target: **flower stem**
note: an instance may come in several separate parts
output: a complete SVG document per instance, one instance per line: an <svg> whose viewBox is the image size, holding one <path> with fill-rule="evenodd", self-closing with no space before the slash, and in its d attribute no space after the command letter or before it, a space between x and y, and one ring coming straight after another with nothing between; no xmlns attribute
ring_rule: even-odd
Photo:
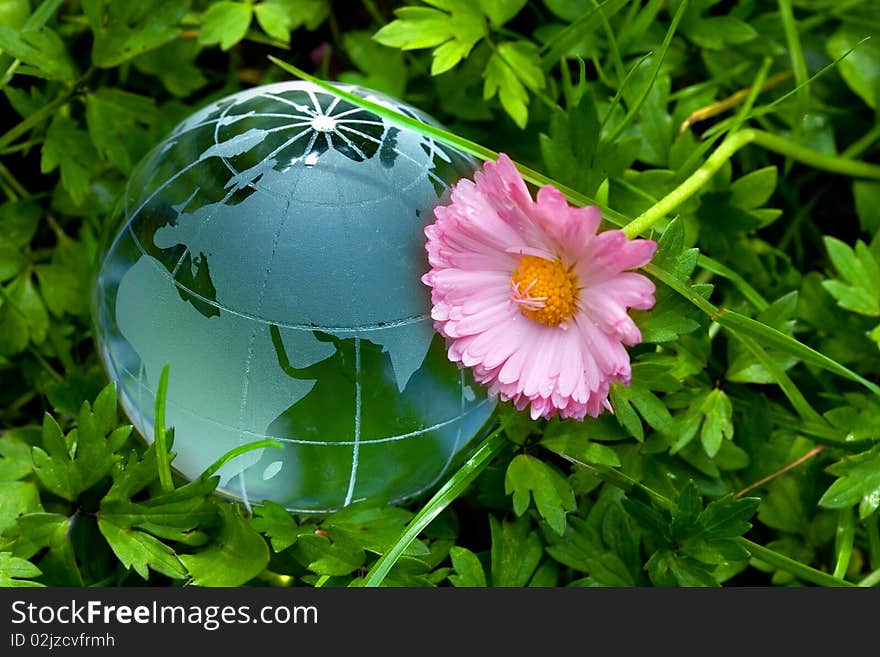
<svg viewBox="0 0 880 657"><path fill-rule="evenodd" d="M748 144L753 143L769 150L817 168L844 175L880 180L880 166L843 157L826 155L766 132L747 128L728 135L701 167L675 189L653 206L625 226L623 230L627 237L632 238L646 231L659 221L671 213L705 186L723 165L741 148Z"/></svg>
<svg viewBox="0 0 880 657"><path fill-rule="evenodd" d="M390 549L378 559L364 579L363 587L378 587L403 553L422 531L450 504L462 494L492 460L507 445L507 439L500 426L488 436L473 455L466 462L421 509L412 519L403 532Z"/></svg>

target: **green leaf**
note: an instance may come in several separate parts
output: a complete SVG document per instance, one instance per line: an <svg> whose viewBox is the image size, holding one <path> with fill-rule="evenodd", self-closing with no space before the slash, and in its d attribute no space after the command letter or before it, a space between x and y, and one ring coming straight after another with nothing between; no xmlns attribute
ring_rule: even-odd
<svg viewBox="0 0 880 657"><path fill-rule="evenodd" d="M189 9L190 0L140 0L136 2L118 2L114 0L84 0L83 5L94 35L94 42L92 50L92 62L100 68L113 68L141 54L159 47L175 39L180 31L178 24Z"/></svg>
<svg viewBox="0 0 880 657"><path fill-rule="evenodd" d="M491 582L493 587L521 587L527 584L538 566L543 554L543 547L539 536L531 530L531 523L526 515L513 522L504 521L500 522L490 515L489 519L492 539L491 558Z"/></svg>
<svg viewBox="0 0 880 657"><path fill-rule="evenodd" d="M14 430L9 430L0 435L0 482L13 482L29 475L33 469L33 465L31 457L31 445L17 437L18 431Z"/></svg>
<svg viewBox="0 0 880 657"><path fill-rule="evenodd" d="M250 2L242 2L222 1L211 5L202 15L198 41L202 45L219 44L222 50L227 50L244 38L251 23L253 7Z"/></svg>
<svg viewBox="0 0 880 657"><path fill-rule="evenodd" d="M515 17L522 9L526 4L528 0L478 0L483 11L490 19L493 26L500 27Z"/></svg>
<svg viewBox="0 0 880 657"><path fill-rule="evenodd" d="M321 526L329 533L331 539L335 541L343 536L366 551L381 555L386 553L398 538L412 518L412 513L402 508L377 506L371 500L355 503L335 512L323 521ZM410 556L424 556L430 553L428 549L421 541L413 541L402 554Z"/></svg>
<svg viewBox="0 0 880 657"><path fill-rule="evenodd" d="M74 240L59 232L56 245L52 252L51 263L35 265L34 270L38 280L41 294L49 311L58 318L67 313L84 317L90 310L89 298L92 280L92 265L88 248L84 243Z"/></svg>
<svg viewBox="0 0 880 657"><path fill-rule="evenodd" d="M120 457L115 453L124 443L131 431L131 427L127 425L115 428L116 387L111 383L102 392L96 400L97 407L94 412L88 402L84 402L79 412L77 426L65 437L57 423L48 413L44 415L42 435L42 447L34 446L32 455L35 473L46 488L67 500L74 501L78 495L108 476Z"/></svg>
<svg viewBox="0 0 880 657"><path fill-rule="evenodd" d="M844 23L825 43L827 52L834 59L839 58L851 50L850 54L839 62L838 67L843 78L851 89L871 108L876 109L880 103L878 96L880 87L880 39L874 37L866 41L865 37L870 36L865 27L851 23Z"/></svg>
<svg viewBox="0 0 880 657"><path fill-rule="evenodd" d="M0 481L0 534L15 524L18 517L24 514L43 511L38 488L33 482L23 481ZM0 454L4 445L0 442Z"/></svg>
<svg viewBox="0 0 880 657"><path fill-rule="evenodd" d="M490 57L484 73L484 81L483 96L484 100L489 100L497 94L504 109L521 129L526 127L528 119L528 105L529 97L526 89L515 72L497 50Z"/></svg>
<svg viewBox="0 0 880 657"><path fill-rule="evenodd" d="M123 173L130 174L134 164L138 162L152 145L153 139L144 128L152 126L158 116L154 101L150 98L114 89L102 89L86 97L86 118L89 134L94 145L102 156L108 159Z"/></svg>
<svg viewBox="0 0 880 657"><path fill-rule="evenodd" d="M561 58L571 53L574 48L585 39L589 39L604 20L610 19L627 4L629 0L604 0L598 3L588 0L544 0L553 12L572 23L553 37L551 42L545 45L542 59L544 71L549 71L558 63Z"/></svg>
<svg viewBox="0 0 880 657"><path fill-rule="evenodd" d="M837 407L824 413L825 418L835 427L845 433L844 440L848 442L873 439L880 435L880 401L877 397L854 393L844 394L846 405Z"/></svg>
<svg viewBox="0 0 880 657"><path fill-rule="evenodd" d="M589 574L592 583L603 586L633 586L635 582L626 565L617 554L606 550L598 534L585 520L571 516L568 528L563 536L547 535L550 544L547 549L548 554L557 561L570 568Z"/></svg>
<svg viewBox="0 0 880 657"><path fill-rule="evenodd" d="M262 2L254 7L254 14L261 28L266 34L272 38L285 43L289 41L292 24L291 17L282 5L276 3L266 2Z"/></svg>
<svg viewBox="0 0 880 657"><path fill-rule="evenodd" d="M26 66L20 68L18 72L53 80L70 81L76 77L76 71L63 42L57 33L47 27L36 29L15 30L0 24L0 47L5 52L22 61Z"/></svg>
<svg viewBox="0 0 880 657"><path fill-rule="evenodd" d="M621 463L615 451L608 446L589 441L586 430L582 432L567 432L555 435L543 437L540 442L542 446L575 462L602 465L610 467L619 467Z"/></svg>
<svg viewBox="0 0 880 657"><path fill-rule="evenodd" d="M125 568L129 569L133 568L145 581L148 577L148 567L173 579L185 579L187 574L173 550L150 534L127 527L121 527L102 518L98 520L98 526L114 553Z"/></svg>
<svg viewBox="0 0 880 657"><path fill-rule="evenodd" d="M6 588L15 587L40 587L45 585L30 580L41 575L41 570L28 561L14 556L8 552L0 552L0 587Z"/></svg>
<svg viewBox="0 0 880 657"><path fill-rule="evenodd" d="M259 12L259 8L266 6L276 7L287 16L289 31L302 27L311 31L316 30L324 21L330 13L331 7L330 0L263 0L255 8L255 12ZM274 8L271 13L278 14ZM279 40L287 41L287 37Z"/></svg>
<svg viewBox="0 0 880 657"><path fill-rule="evenodd" d="M758 517L761 522L767 526L780 531L796 534L805 531L809 525L810 519L802 498L803 494L801 482L792 477L784 477L773 481L760 505Z"/></svg>
<svg viewBox="0 0 880 657"><path fill-rule="evenodd" d="M160 538L201 546L208 539L204 533L195 529L199 527L206 527L215 522L217 516L215 507L207 497L195 495L186 499L175 499L167 494L142 503L135 503L125 500L104 498L101 504L98 517L114 524L121 528L135 528L144 530Z"/></svg>
<svg viewBox="0 0 880 657"><path fill-rule="evenodd" d="M732 420L732 405L726 394L721 389L715 389L708 394L701 407L701 412L704 416L701 432L701 440L706 453L710 458L715 456L721 446L723 439L732 439L734 431Z"/></svg>
<svg viewBox="0 0 880 657"><path fill-rule="evenodd" d="M646 567L653 583L657 586L666 587L670 586L691 587L715 587L720 586L710 570L702 562L687 556L683 556L669 550L662 550L654 553L647 563Z"/></svg>
<svg viewBox="0 0 880 657"><path fill-rule="evenodd" d="M730 494L709 504L699 515L699 523L702 529L701 536L707 540L735 538L742 535L752 527L750 520L757 510L759 503L758 498L746 498L734 499Z"/></svg>
<svg viewBox="0 0 880 657"><path fill-rule="evenodd" d="M25 272L18 276L4 289L0 288L0 300L5 301L0 309L0 354L12 355L25 349L29 342L39 344L45 339L49 328L49 318L44 305L37 292L29 273Z"/></svg>
<svg viewBox="0 0 880 657"><path fill-rule="evenodd" d="M733 16L715 16L710 18L700 19L684 28L685 33L698 45L707 49L718 50L727 45L735 45L754 40L758 36L758 32L747 23Z"/></svg>
<svg viewBox="0 0 880 657"><path fill-rule="evenodd" d="M188 39L176 39L157 48L141 54L133 59L133 63L136 69L144 73L157 76L169 93L179 97L185 97L203 87L208 82L201 70L195 63L201 49L196 40ZM169 66L169 61L174 64Z"/></svg>
<svg viewBox="0 0 880 657"><path fill-rule="evenodd" d="M37 565L43 572L43 580L48 584L56 586L83 586L83 580L79 570L71 538L72 518L61 514L36 512L23 515L18 518L15 528L8 528L3 537L12 539L16 556L31 560L37 553L42 555Z"/></svg>
<svg viewBox="0 0 880 657"><path fill-rule="evenodd" d="M505 478L505 493L513 495L513 505L515 513L521 516L527 509L532 497L540 514L557 533L563 534L566 526L566 513L576 509L576 501L570 485L554 468L539 460L526 454L519 454L509 464Z"/></svg>
<svg viewBox="0 0 880 657"><path fill-rule="evenodd" d="M241 586L255 577L267 567L270 558L269 547L257 531L242 518L240 510L232 505L220 504L221 526L219 534L207 548L196 553L179 557L192 579L192 583L199 586L226 587Z"/></svg>
<svg viewBox="0 0 880 657"><path fill-rule="evenodd" d="M353 541L343 534L338 535L333 539L327 536L312 533L308 535L302 535L293 547L292 551L298 560L310 570L320 575L333 576L343 576L348 575L363 565L366 559L364 551Z"/></svg>
<svg viewBox="0 0 880 657"><path fill-rule="evenodd" d="M830 258L840 278L823 281L822 285L835 299L840 307L862 314L874 317L880 316L880 261L864 242L857 240L855 251L842 241L830 236L824 236L824 242Z"/></svg>
<svg viewBox="0 0 880 657"><path fill-rule="evenodd" d="M498 94L502 106L520 128L524 128L528 119L528 98L527 88L536 91L543 89L545 82L537 47L528 42L523 41L509 42L498 44L487 64L484 73L484 83L483 94L484 100L488 100Z"/></svg>
<svg viewBox="0 0 880 657"><path fill-rule="evenodd" d="M504 60L527 88L537 92L545 87L544 74L540 67L540 58L537 47L533 43L526 41L507 41L497 44L497 52Z"/></svg>
<svg viewBox="0 0 880 657"><path fill-rule="evenodd" d="M422 7L405 7L395 10L397 19L386 25L374 34L373 38L381 44L406 50L433 47L439 45L453 37L454 31L448 21L448 16L439 10Z"/></svg>
<svg viewBox="0 0 880 657"><path fill-rule="evenodd" d="M880 444L872 449L854 456L847 457L829 467L828 472L838 477L819 500L819 504L825 508L838 509L859 504L859 514L861 519L865 519L880 507Z"/></svg>
<svg viewBox="0 0 880 657"><path fill-rule="evenodd" d="M340 80L353 84L357 84L398 97L404 94L407 77L407 72L402 53L397 50L383 46L371 39L369 33L362 31L350 31L343 36L343 42L346 52L351 60L362 73L346 72L340 75Z"/></svg>
<svg viewBox="0 0 880 657"><path fill-rule="evenodd" d="M743 209L749 210L758 208L768 201L777 185L777 170L775 166L771 166L753 171L737 179L730 187L730 203Z"/></svg>
<svg viewBox="0 0 880 657"><path fill-rule="evenodd" d="M856 211L862 231L874 235L880 228L880 182L858 180L853 182L853 192L855 203Z"/></svg>
<svg viewBox="0 0 880 657"><path fill-rule="evenodd" d="M468 0L445 0L441 2L435 0L430 3L446 10L450 13L425 7L405 7L395 10L396 19L379 30L373 37L381 44L406 50L437 47L432 54L433 58L431 74L438 75L451 69L470 53L475 44L487 34L486 22L481 11Z"/></svg>
<svg viewBox="0 0 880 657"><path fill-rule="evenodd" d="M274 552L281 552L294 544L301 535L314 532L314 525L300 526L286 509L278 504L267 500L254 509L254 516L251 521L252 526L258 531L266 535L270 540Z"/></svg>
<svg viewBox="0 0 880 657"><path fill-rule="evenodd" d="M99 157L87 133L79 128L71 119L58 116L52 121L42 148L41 173L48 173L60 167L62 185L76 205L84 201L90 185L89 171Z"/></svg>
<svg viewBox="0 0 880 657"><path fill-rule="evenodd" d="M482 564L476 555L465 547L453 546L450 550L450 556L455 573L448 576L449 581L454 586L459 588L466 587L486 587L487 583L485 573Z"/></svg>
<svg viewBox="0 0 880 657"><path fill-rule="evenodd" d="M551 115L549 135L540 134L541 153L546 169L554 178L588 194L593 194L601 182L602 171L595 171L594 159L599 143L600 122L593 93L584 93L576 105L565 112L558 110Z"/></svg>
<svg viewBox="0 0 880 657"><path fill-rule="evenodd" d="M30 14L30 0L4 0L0 5L0 25L14 29L18 29L24 26Z"/></svg>
<svg viewBox="0 0 880 657"><path fill-rule="evenodd" d="M0 207L0 242L19 248L27 246L31 241L36 233L43 214L41 206L33 201L4 202Z"/></svg>
<svg viewBox="0 0 880 657"><path fill-rule="evenodd" d="M731 341L728 346L729 356L729 365L726 377L729 381L745 383L776 383L775 376L739 341ZM793 318L796 314L799 297L797 291L793 291L774 301L757 315L757 321L789 335L793 332L796 323ZM773 350L767 350L769 358L784 372L797 364L798 359L790 354Z"/></svg>

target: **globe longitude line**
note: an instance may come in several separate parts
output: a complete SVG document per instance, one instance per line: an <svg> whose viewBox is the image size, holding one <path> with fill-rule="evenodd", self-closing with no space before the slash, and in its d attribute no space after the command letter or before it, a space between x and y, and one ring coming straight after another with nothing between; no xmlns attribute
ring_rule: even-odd
<svg viewBox="0 0 880 657"><path fill-rule="evenodd" d="M354 337L355 359L355 407L354 430L354 440L351 469L348 487L345 499L343 506L347 506L351 503L356 483L359 455L361 424L362 400L361 367L361 352L360 337Z"/></svg>
<svg viewBox="0 0 880 657"><path fill-rule="evenodd" d="M270 254L257 299L257 311L261 311L281 236L289 215L291 201L296 190L299 186L300 180L297 181L288 197L284 212L279 221L274 235ZM243 379L237 431L244 431L244 418L248 397L250 377L250 371L254 355L254 349L258 329L256 326L252 331L249 339ZM250 502L248 498L244 464L242 461L239 471L239 480L245 506L250 511L251 509ZM239 438L239 446L244 445L244 434Z"/></svg>
<svg viewBox="0 0 880 657"><path fill-rule="evenodd" d="M465 408L466 405L464 371L460 369L459 373L460 395L460 405L456 435L453 447L447 460L440 472L425 488L425 490L431 487L439 481L444 476L451 464L458 450L463 433L463 429L464 419L466 415ZM474 407L477 408L487 401L485 401Z"/></svg>

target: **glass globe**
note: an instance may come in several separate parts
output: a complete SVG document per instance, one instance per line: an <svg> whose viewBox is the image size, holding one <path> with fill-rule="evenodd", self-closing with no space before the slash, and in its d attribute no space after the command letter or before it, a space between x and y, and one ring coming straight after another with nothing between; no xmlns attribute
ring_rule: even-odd
<svg viewBox="0 0 880 657"><path fill-rule="evenodd" d="M456 180L473 174L475 161L414 131L396 126L307 82L285 82L246 90L215 102L181 123L134 171L101 259L95 287L94 320L100 355L131 421L148 441L153 435L155 395L162 366L170 365L166 424L175 428L175 468L192 479L232 448L266 438L276 439L283 448L260 448L238 456L221 468L219 491L252 504L269 499L297 512L327 512L366 498L394 502L419 494L443 480L491 414L493 404L467 374L446 358L443 340L432 330L428 289L419 279L427 269L423 228L433 221L432 210ZM431 124L430 117L398 101L356 86L342 88Z"/></svg>

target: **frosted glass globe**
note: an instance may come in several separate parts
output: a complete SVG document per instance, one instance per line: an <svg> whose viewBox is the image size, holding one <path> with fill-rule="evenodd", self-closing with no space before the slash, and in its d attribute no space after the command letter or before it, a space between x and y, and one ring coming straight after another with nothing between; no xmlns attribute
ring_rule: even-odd
<svg viewBox="0 0 880 657"><path fill-rule="evenodd" d="M423 227L432 222L432 209L458 178L473 174L473 159L304 82L285 82L244 91L217 101L186 119L136 167L102 257L95 287L94 314L98 347L108 375L118 382L121 404L141 434L152 439L157 384L164 364L171 368L165 424L175 427L175 468L193 478L230 449L268 437L284 445L247 452L222 467L220 491L249 503L271 500L297 512L329 511L366 498L395 502L426 491L447 476L487 419L494 405L463 371L447 360L442 339L434 333L429 315L429 289L419 281L426 268ZM360 87L344 88L430 124L432 119L403 103Z"/></svg>

